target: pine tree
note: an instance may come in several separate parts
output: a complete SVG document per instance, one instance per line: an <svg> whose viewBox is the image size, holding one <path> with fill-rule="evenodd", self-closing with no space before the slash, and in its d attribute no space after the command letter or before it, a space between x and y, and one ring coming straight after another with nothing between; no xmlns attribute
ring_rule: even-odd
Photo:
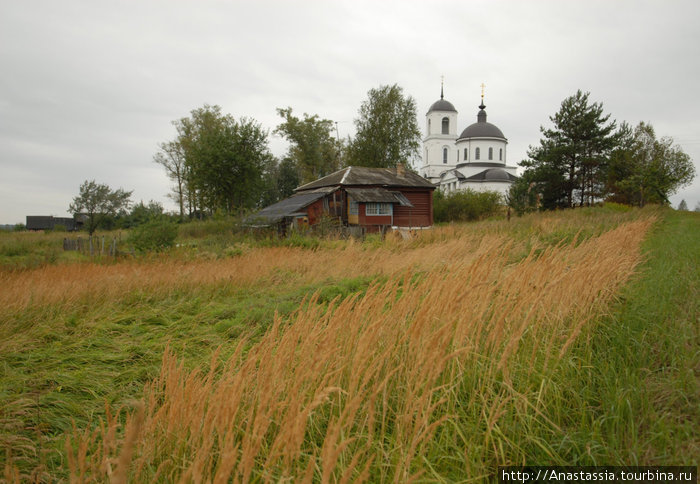
<svg viewBox="0 0 700 484"><path fill-rule="evenodd" d="M542 204L544 208L556 208L588 205L603 197L605 176L609 155L617 141L615 120L609 122L610 115L604 115L602 103L589 104L589 94L579 90L576 94L567 98L562 102L560 110L550 118L554 125L554 129L540 128L543 136L538 147L530 147L527 160L522 161L520 165L526 168L526 172L536 183L542 195Z"/></svg>

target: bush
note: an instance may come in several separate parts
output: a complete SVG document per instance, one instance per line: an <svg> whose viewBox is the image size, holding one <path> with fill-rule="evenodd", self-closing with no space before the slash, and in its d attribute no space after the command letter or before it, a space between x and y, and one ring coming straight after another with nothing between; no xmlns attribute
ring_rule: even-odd
<svg viewBox="0 0 700 484"><path fill-rule="evenodd" d="M151 251L161 251L169 248L173 246L178 233L178 228L176 224L170 222L154 221L136 227L131 233L128 240L135 250L142 252Z"/></svg>
<svg viewBox="0 0 700 484"><path fill-rule="evenodd" d="M469 221L480 220L498 214L501 209L503 201L500 193L491 191L477 192L468 188L467 190L454 192L446 194L440 191L436 191L434 197L434 218L436 222Z"/></svg>
<svg viewBox="0 0 700 484"><path fill-rule="evenodd" d="M239 230L240 226L240 219L232 216L222 217L212 218L205 220L193 220L182 224L179 229L180 237L193 238L201 238L212 235L230 234Z"/></svg>

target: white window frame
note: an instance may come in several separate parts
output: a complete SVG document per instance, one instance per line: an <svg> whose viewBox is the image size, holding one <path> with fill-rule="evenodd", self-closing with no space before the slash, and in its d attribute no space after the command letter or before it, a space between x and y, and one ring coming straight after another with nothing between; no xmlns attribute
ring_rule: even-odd
<svg viewBox="0 0 700 484"><path fill-rule="evenodd" d="M375 202L366 202L365 205L365 216L389 216L393 215L393 203Z"/></svg>
<svg viewBox="0 0 700 484"><path fill-rule="evenodd" d="M359 202L353 200L349 200L348 213L350 215L359 215Z"/></svg>

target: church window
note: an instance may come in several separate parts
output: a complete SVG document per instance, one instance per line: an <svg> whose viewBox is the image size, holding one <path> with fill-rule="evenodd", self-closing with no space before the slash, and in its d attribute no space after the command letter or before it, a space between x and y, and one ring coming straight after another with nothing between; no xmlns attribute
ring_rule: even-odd
<svg viewBox="0 0 700 484"><path fill-rule="evenodd" d="M429 118L428 123L428 134L431 134L431 121Z"/></svg>
<svg viewBox="0 0 700 484"><path fill-rule="evenodd" d="M489 160L493 160L493 149L491 146L488 151L488 158Z"/></svg>
<svg viewBox="0 0 700 484"><path fill-rule="evenodd" d="M464 161L467 161L468 159L468 149L466 148L464 148Z"/></svg>
<svg viewBox="0 0 700 484"><path fill-rule="evenodd" d="M479 160L480 158L480 149L478 146L475 150L475 160Z"/></svg>
<svg viewBox="0 0 700 484"><path fill-rule="evenodd" d="M503 148L499 149L499 161L502 161L503 149L501 149Z"/></svg>
<svg viewBox="0 0 700 484"><path fill-rule="evenodd" d="M448 117L444 117L442 120L442 134L449 134L449 119Z"/></svg>
<svg viewBox="0 0 700 484"><path fill-rule="evenodd" d="M446 164L448 159L448 150L447 148L443 148L443 163Z"/></svg>

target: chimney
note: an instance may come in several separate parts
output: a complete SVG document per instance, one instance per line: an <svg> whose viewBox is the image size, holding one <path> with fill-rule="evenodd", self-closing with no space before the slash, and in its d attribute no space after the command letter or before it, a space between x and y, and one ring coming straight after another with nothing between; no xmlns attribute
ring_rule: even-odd
<svg viewBox="0 0 700 484"><path fill-rule="evenodd" d="M395 168L396 175L404 175L405 173L405 168L403 164L402 163L398 163Z"/></svg>

